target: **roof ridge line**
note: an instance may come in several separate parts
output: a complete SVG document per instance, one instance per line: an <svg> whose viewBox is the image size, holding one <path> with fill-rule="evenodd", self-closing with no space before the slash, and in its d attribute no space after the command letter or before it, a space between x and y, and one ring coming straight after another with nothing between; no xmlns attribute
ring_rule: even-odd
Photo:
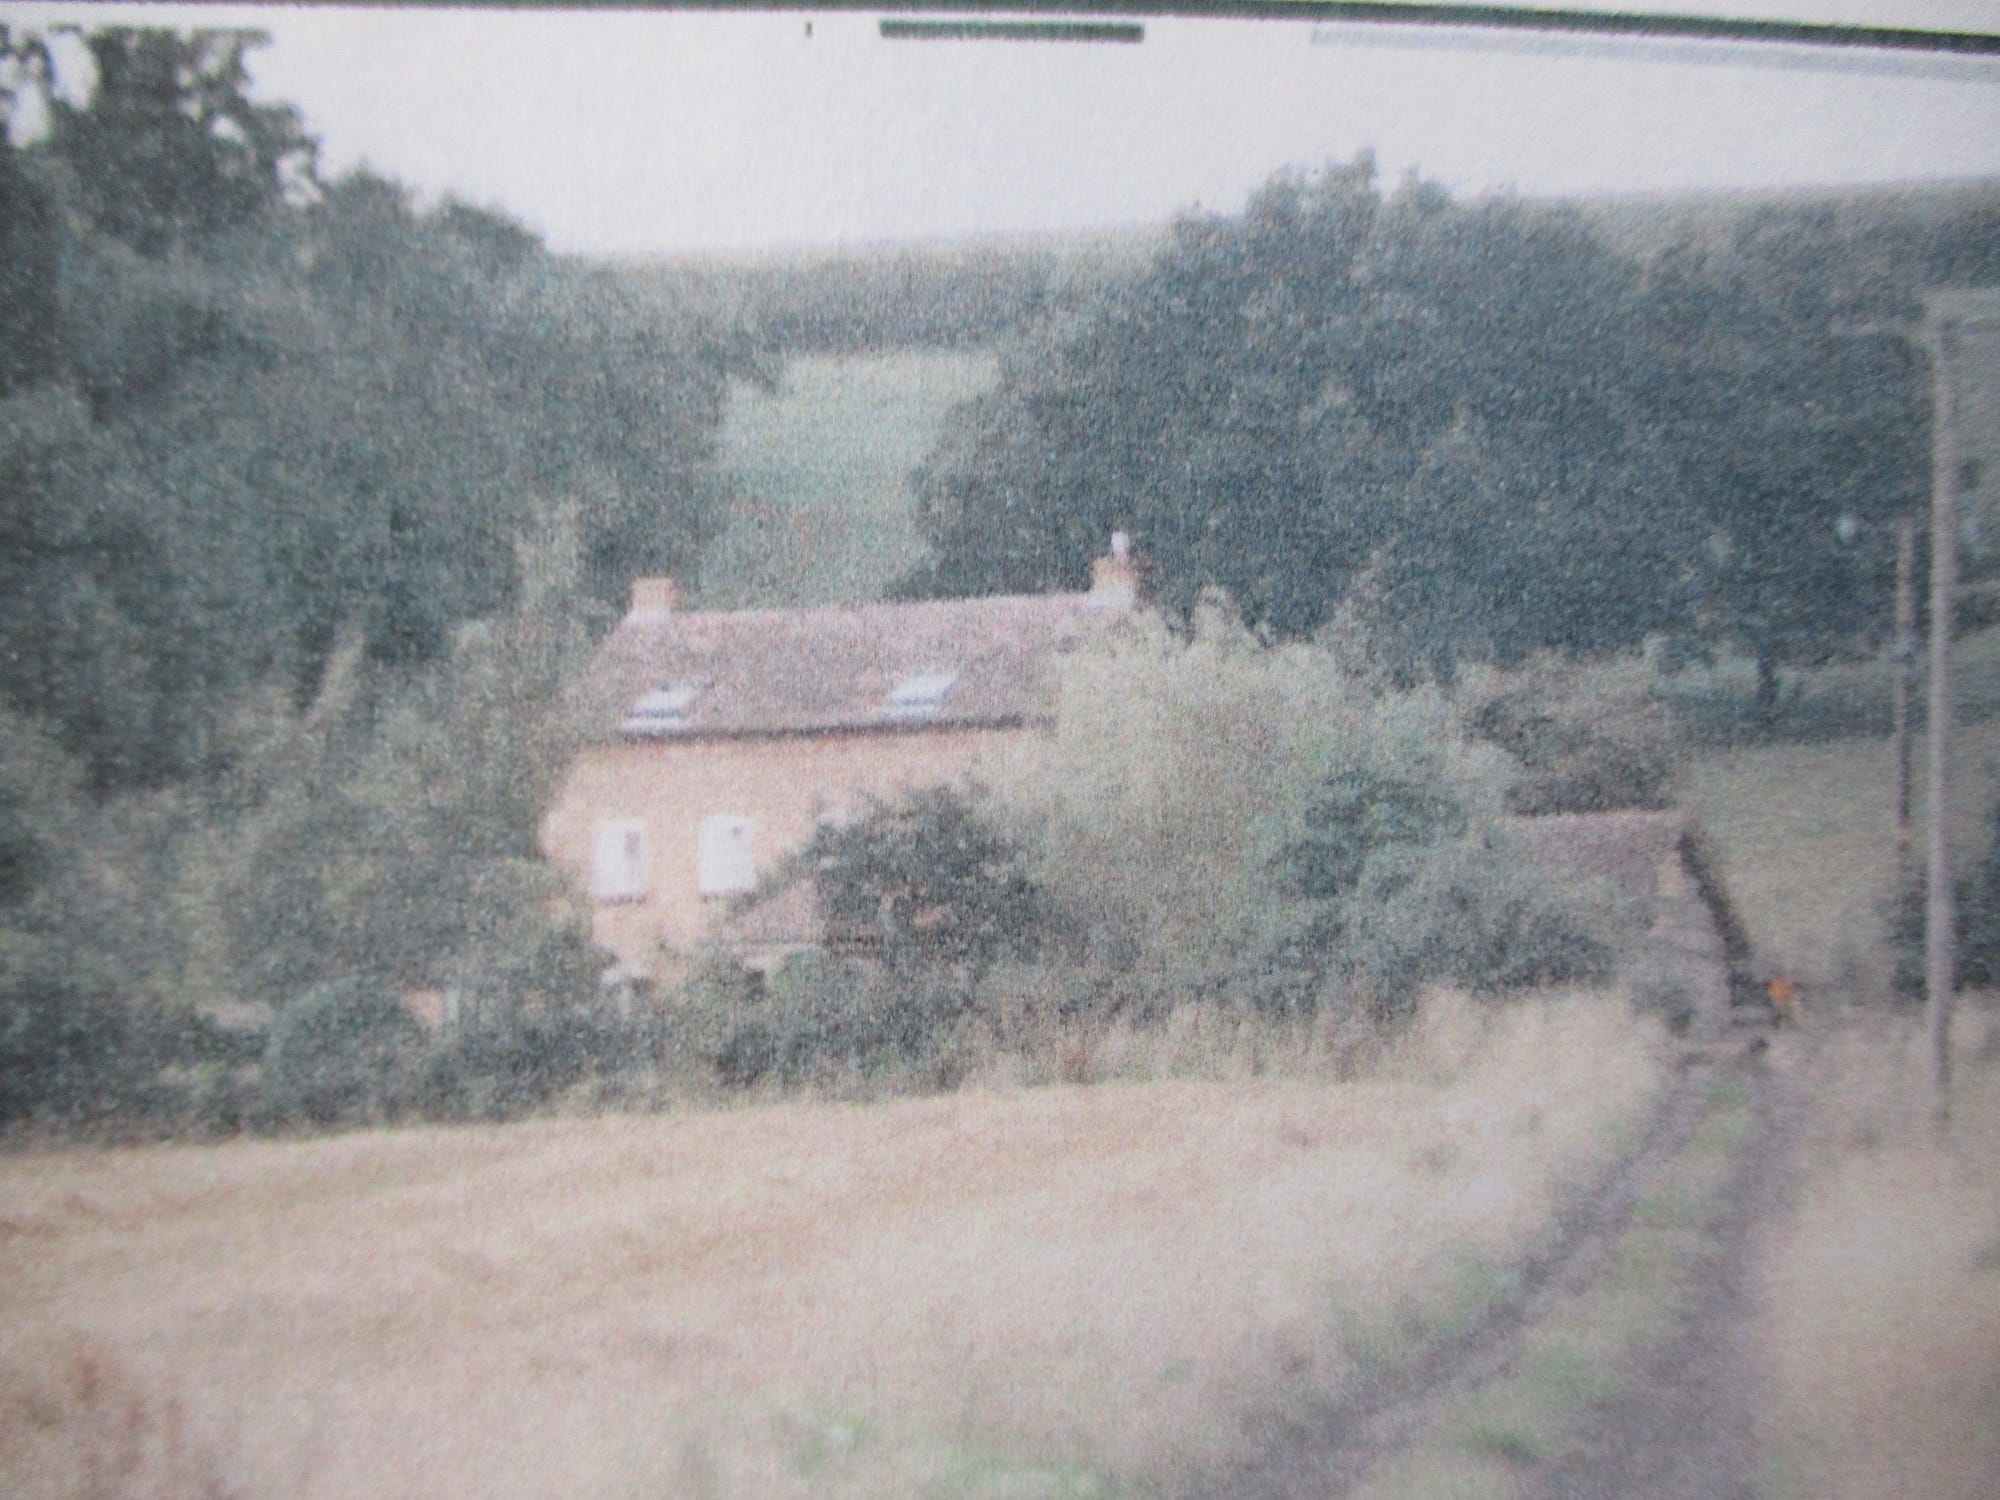
<svg viewBox="0 0 2000 1500"><path fill-rule="evenodd" d="M1018 593L954 596L933 599L844 602L799 606L756 606L739 609L687 609L657 612L639 616L648 624L691 619L745 619L759 617L795 618L834 614L852 615L873 611L907 610L1005 603L1051 603L1084 604L1093 597L1088 591L1069 590L1045 593ZM620 622L635 618L629 612Z"/></svg>

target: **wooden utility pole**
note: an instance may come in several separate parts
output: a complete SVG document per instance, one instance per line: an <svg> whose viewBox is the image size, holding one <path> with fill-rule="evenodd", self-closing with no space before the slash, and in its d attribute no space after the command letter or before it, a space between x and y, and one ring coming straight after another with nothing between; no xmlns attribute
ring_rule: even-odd
<svg viewBox="0 0 2000 1500"><path fill-rule="evenodd" d="M1930 666L1928 714L1929 765L1926 942L1926 1024L1934 1093L1934 1110L1940 1125L1948 1118L1950 1087L1950 1026L1957 976L1954 891L1950 855L1950 755L1953 721L1951 658L1958 555L1957 487L1959 480L1956 373L1959 335L1958 320L1950 304L1939 299L1929 306L1929 349L1933 369Z"/></svg>
<svg viewBox="0 0 2000 1500"><path fill-rule="evenodd" d="M1910 728L1910 700L1918 650L1914 580L1916 517L1905 514L1895 523L1896 551L1893 636L1891 644L1893 745L1896 771L1895 819L1895 891L1899 904L1907 899L1912 889L1913 763Z"/></svg>

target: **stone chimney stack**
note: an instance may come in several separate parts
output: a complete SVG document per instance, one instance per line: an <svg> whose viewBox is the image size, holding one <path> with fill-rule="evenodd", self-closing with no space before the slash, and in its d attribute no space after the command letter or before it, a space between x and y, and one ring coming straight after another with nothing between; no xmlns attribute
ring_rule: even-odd
<svg viewBox="0 0 2000 1500"><path fill-rule="evenodd" d="M676 579L669 577L634 578L628 616L661 616L673 614L681 608L680 588Z"/></svg>
<svg viewBox="0 0 2000 1500"><path fill-rule="evenodd" d="M1108 608L1131 608L1138 602L1140 591L1140 572L1137 559L1132 554L1129 535L1123 531L1116 531L1111 536L1109 553L1092 561L1092 585L1088 596L1092 604Z"/></svg>

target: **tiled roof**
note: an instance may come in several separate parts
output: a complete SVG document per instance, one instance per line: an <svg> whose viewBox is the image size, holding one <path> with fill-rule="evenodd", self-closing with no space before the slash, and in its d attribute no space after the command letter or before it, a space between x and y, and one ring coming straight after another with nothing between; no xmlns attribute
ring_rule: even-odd
<svg viewBox="0 0 2000 1500"><path fill-rule="evenodd" d="M1125 610L1086 593L733 612L642 611L628 614L599 647L580 686L581 709L596 736L669 739L950 726L993 727L1041 719L1051 711L1060 658L1101 635Z"/></svg>

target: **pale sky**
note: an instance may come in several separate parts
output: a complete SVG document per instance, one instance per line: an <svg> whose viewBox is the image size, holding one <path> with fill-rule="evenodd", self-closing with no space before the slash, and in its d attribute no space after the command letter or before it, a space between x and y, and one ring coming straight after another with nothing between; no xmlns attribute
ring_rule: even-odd
<svg viewBox="0 0 2000 1500"><path fill-rule="evenodd" d="M1283 166L1313 168L1372 146L1391 179L1413 168L1461 193L1509 189L1531 194L1763 187L2000 175L2000 63L1669 42L1605 42L1273 21L1147 19L1141 45L883 41L872 13L552 12L12 4L0 0L0 20L32 25L61 20L259 27L275 40L252 59L258 94L299 104L333 174L364 162L433 196L448 193L513 212L560 250L633 256L1104 227L1159 221L1187 208L1234 209L1255 185ZM2000 30L1996 0L1745 0L1739 12L1967 30Z"/></svg>

